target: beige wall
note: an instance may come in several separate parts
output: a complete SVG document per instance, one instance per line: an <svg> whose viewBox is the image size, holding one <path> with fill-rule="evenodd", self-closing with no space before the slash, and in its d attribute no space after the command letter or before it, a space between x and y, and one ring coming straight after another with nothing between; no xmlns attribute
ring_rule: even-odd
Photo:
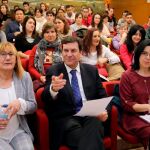
<svg viewBox="0 0 150 150"><path fill-rule="evenodd" d="M130 11L131 12L132 12L134 18L137 23L142 25L147 22L148 18L149 15L150 17L150 3L147 3L147 0L112 0L111 3L111 7L114 7L115 9L115 15L117 18L117 19L121 17L121 12L122 14L123 10L127 10L126 9Z"/></svg>

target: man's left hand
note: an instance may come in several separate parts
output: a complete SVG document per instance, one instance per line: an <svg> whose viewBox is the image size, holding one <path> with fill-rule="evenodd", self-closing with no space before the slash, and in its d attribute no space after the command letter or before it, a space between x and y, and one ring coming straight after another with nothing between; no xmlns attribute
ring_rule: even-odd
<svg viewBox="0 0 150 150"><path fill-rule="evenodd" d="M103 112L96 117L103 122L107 120L108 119L108 115L107 111L105 111Z"/></svg>

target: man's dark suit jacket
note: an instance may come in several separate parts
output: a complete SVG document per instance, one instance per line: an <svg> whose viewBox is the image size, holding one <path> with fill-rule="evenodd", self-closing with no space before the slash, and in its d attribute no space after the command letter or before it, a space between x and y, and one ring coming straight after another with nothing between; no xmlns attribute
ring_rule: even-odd
<svg viewBox="0 0 150 150"><path fill-rule="evenodd" d="M13 21L9 23L6 27L5 33L6 33L7 40L10 42L14 42L13 39L15 39L14 33L16 32L20 32L19 25L20 24L16 21Z"/></svg>
<svg viewBox="0 0 150 150"><path fill-rule="evenodd" d="M49 117L50 118L54 118L52 119L67 117L71 116L75 114L75 106L73 94L72 89L70 84L68 74L65 66L62 62L62 64L59 64L51 66L47 72L46 79L46 85L44 91L42 95L42 98L46 105L45 106L46 112ZM104 97L106 96L106 93L103 87L102 88L101 80L99 76L98 72L96 68L90 65L86 64L80 64L81 77L84 91L87 100L92 100ZM51 79L52 75L59 76L61 72L62 73L64 74L64 80L65 78L67 80L66 84L63 89L59 90L57 97L55 100L53 100L50 94L50 90Z"/></svg>

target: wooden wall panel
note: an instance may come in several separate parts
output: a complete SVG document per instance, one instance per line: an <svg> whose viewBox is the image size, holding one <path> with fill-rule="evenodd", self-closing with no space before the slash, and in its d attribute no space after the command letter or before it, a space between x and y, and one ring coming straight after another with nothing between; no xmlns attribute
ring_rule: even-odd
<svg viewBox="0 0 150 150"><path fill-rule="evenodd" d="M148 21L148 17L150 16L150 3L147 3L147 0L112 0L111 3L111 7L115 8L115 16L118 18L116 19L120 18L123 11L124 10L130 10L128 11L132 12L134 18L137 23L142 25Z"/></svg>

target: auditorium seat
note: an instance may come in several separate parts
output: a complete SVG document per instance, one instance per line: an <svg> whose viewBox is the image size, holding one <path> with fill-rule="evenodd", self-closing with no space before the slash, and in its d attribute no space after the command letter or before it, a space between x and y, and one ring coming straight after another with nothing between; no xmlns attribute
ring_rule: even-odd
<svg viewBox="0 0 150 150"><path fill-rule="evenodd" d="M117 111L115 107L113 107L111 113L111 118L114 118L112 119L111 119L110 128L110 132L111 130L110 136L108 136L104 137L104 145L106 150L116 150L117 148ZM36 98L38 106L38 110L39 109L41 110L43 115L44 115L43 122L44 122L42 128L42 129L40 129L41 136L41 140L43 137L44 139L41 144L42 145L43 145L46 147L42 150L48 150L49 148L49 142L48 144L49 138L49 134L48 136L49 131L48 126L49 126L48 121L48 119L44 113L43 108L44 110L44 104L41 99L41 95L44 89L45 88L40 88L36 93ZM60 150L71 150L66 146L62 145L59 149ZM45 133L41 133L41 132L42 132L43 129L43 131ZM39 123L41 123L40 120Z"/></svg>
<svg viewBox="0 0 150 150"><path fill-rule="evenodd" d="M134 135L130 133L129 133L123 129L123 127L119 124L118 123L117 130L117 134L124 140L132 144L139 144L140 143L138 138ZM111 81L107 82L103 82L103 86L105 89L108 96L113 96L114 88L117 83L118 85L120 81Z"/></svg>

